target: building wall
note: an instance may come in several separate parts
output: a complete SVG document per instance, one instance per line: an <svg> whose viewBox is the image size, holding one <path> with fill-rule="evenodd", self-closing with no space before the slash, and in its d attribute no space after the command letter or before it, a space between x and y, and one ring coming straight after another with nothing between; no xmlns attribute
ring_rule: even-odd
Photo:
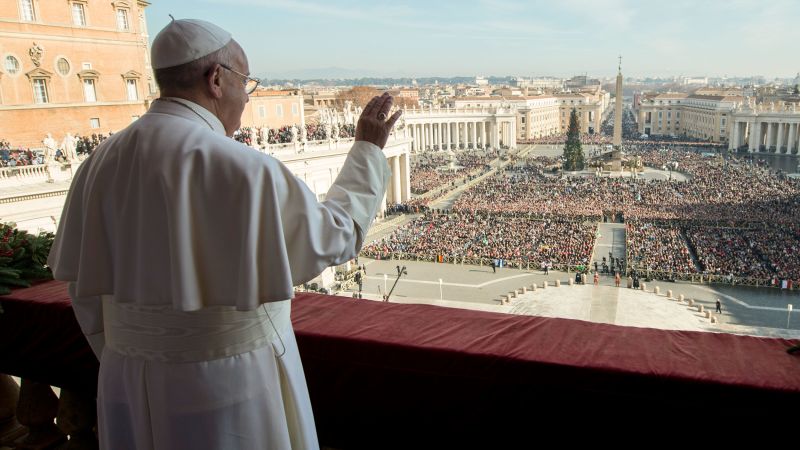
<svg viewBox="0 0 800 450"><path fill-rule="evenodd" d="M655 135L682 135L717 142L723 142L728 140L730 132L730 117L733 110L744 98L736 96L691 95L670 93L643 98L638 108L638 125L640 133Z"/></svg>
<svg viewBox="0 0 800 450"><path fill-rule="evenodd" d="M278 91L258 90L250 95L250 100L246 106L242 116L242 127L268 127L273 129L293 125L299 126L304 125L304 98L300 90L286 91Z"/></svg>
<svg viewBox="0 0 800 450"><path fill-rule="evenodd" d="M15 145L38 147L46 133L52 133L54 138L61 139L66 133L81 134L116 131L130 124L132 117L144 115L154 86L149 59L148 38L146 29L145 10L149 3L145 1L125 1L33 0L34 20L26 20L21 11L22 0L5 0L0 3L0 119L0 136ZM46 85L47 103L35 103L34 80L43 80ZM81 5L85 24L75 23L72 6ZM125 10L128 29L119 29L117 19L117 10ZM94 83L94 101L85 95L85 79ZM15 73L6 65L9 56L17 60L18 68ZM128 80L135 82L135 96L129 98ZM99 118L100 128L92 128L91 118ZM30 54L34 49L41 52L39 58ZM58 66L61 59L66 60L66 66Z"/></svg>
<svg viewBox="0 0 800 450"><path fill-rule="evenodd" d="M517 110L517 118L516 122L517 138L521 140L545 137L562 133L566 133L572 108L576 109L581 119L581 130L587 133L592 126L595 132L600 132L600 128L605 101L604 92L597 95L575 94L535 96L454 98L449 101L450 105L459 108L484 107L498 107L508 103Z"/></svg>

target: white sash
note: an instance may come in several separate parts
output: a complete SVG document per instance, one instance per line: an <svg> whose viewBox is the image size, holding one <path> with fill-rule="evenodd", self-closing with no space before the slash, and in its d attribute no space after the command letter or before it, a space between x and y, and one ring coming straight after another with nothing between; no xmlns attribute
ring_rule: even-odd
<svg viewBox="0 0 800 450"><path fill-rule="evenodd" d="M252 311L238 311L233 307L222 306L205 308L197 311L186 312L174 310L171 306L144 306L133 303L115 302L112 296L103 296L103 310L106 347L126 356L154 361L174 363L184 363L214 360L248 352L272 343L277 344L276 355L281 356L285 349L281 335L292 332L290 315L291 300L266 303Z"/></svg>

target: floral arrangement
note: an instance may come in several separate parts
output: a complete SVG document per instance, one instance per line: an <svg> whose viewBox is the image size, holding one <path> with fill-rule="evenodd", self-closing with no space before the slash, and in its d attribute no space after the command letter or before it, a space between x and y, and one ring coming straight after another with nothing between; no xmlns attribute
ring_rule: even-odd
<svg viewBox="0 0 800 450"><path fill-rule="evenodd" d="M14 224L2 223L0 227L0 296L10 293L12 287L28 287L32 281L53 279L51 271L46 265L47 258L54 239L54 233L44 232L35 235L16 229Z"/></svg>

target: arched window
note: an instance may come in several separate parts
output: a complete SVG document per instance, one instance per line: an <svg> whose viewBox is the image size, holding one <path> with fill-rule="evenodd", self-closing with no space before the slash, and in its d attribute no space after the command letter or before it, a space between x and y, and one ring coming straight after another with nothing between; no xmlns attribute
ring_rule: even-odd
<svg viewBox="0 0 800 450"><path fill-rule="evenodd" d="M10 75L16 75L20 70L20 64L16 57L12 55L6 55L4 62L4 68L6 72Z"/></svg>

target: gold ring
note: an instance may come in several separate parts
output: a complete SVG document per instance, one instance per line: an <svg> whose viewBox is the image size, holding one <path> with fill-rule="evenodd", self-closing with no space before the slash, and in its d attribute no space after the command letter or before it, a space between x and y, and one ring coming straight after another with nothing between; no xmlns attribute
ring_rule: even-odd
<svg viewBox="0 0 800 450"><path fill-rule="evenodd" d="M381 120L386 120L387 117L385 113L381 112L378 114L378 118Z"/></svg>

